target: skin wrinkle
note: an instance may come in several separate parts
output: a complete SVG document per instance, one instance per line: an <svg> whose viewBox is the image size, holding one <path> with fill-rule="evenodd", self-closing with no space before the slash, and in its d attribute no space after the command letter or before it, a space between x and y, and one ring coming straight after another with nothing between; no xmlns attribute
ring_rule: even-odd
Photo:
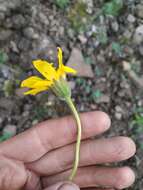
<svg viewBox="0 0 143 190"><path fill-rule="evenodd" d="M71 155L70 158L70 159L63 160L65 161L61 163L63 164L60 164L59 162L60 167L60 171L64 171L67 167L68 169L72 168L74 158L74 154L73 154L75 150L75 148L73 145L73 149L68 150L67 154ZM58 161L60 161L60 159L58 159L58 154L57 157ZM61 156L62 156L62 155L61 154Z"/></svg>
<svg viewBox="0 0 143 190"><path fill-rule="evenodd" d="M93 162L93 160L95 156L95 154L93 150L94 150L96 146L94 148L95 142L95 140L91 140L88 144L87 146L88 148L87 149L88 151L86 155L91 155L89 156L90 158L91 159L87 158L89 161L89 163L94 163ZM89 165L90 165L91 164L89 164Z"/></svg>
<svg viewBox="0 0 143 190"><path fill-rule="evenodd" d="M9 188L13 187L13 189L16 189L22 185L20 184L24 184L26 180L26 174L24 166L20 161L11 160L11 159L3 157L1 157L0 162L0 187L3 187L3 189L5 188L9 190Z"/></svg>
<svg viewBox="0 0 143 190"><path fill-rule="evenodd" d="M17 173L13 172L9 173L8 174L10 178L8 181L7 179L6 183L7 181L6 186L7 184L8 186L8 189L10 189L10 187L11 187L15 177L17 178ZM8 184L8 182L9 181L9 186ZM11 169L11 171L12 171L12 170Z"/></svg>
<svg viewBox="0 0 143 190"><path fill-rule="evenodd" d="M54 163L54 168L56 166L57 169L59 166L59 158L58 155L57 157L55 153L55 157L56 163ZM61 169L63 170L63 167L61 165L60 168Z"/></svg>
<svg viewBox="0 0 143 190"><path fill-rule="evenodd" d="M35 130L34 128L27 131L18 135L17 136L17 141L15 140L16 138L16 136L0 144L1 145L0 147L2 151L1 155L5 155L5 157L10 158L15 160L18 159L18 160L26 163L34 161L38 159L43 155L46 153L44 152L39 148L39 144L37 140L37 136L34 130ZM27 142L24 136L24 134L26 134L28 138L27 137ZM22 146L22 149L17 149L18 146ZM18 139L20 139L20 136L23 141L23 143ZM9 143L9 146L6 145ZM33 154L30 153L33 151ZM32 138L29 137L31 136ZM36 151L37 149L37 153ZM18 142L19 141L19 144Z"/></svg>
<svg viewBox="0 0 143 190"><path fill-rule="evenodd" d="M123 159L126 154L124 146L122 146L122 142L121 140L119 144L118 145L120 146L118 146L115 144L113 144L113 151L112 155L115 157L116 156L117 158L117 156L122 159L122 157Z"/></svg>
<svg viewBox="0 0 143 190"><path fill-rule="evenodd" d="M94 166L93 167L94 169L87 168L88 170L88 174L86 177L86 173L82 171L83 170L79 171L82 173L83 172L82 177L86 182L86 184L90 184L91 188L92 186L95 187L93 186L100 187L101 187L101 182L104 177L104 173L103 173L101 169L100 171L100 167ZM114 176L110 175L112 176L108 175L112 178L112 179L113 182L113 179L115 180L115 178L112 177ZM91 180L92 179L96 179L96 183ZM116 184L116 180L114 183L112 182L114 184L115 182ZM105 167L101 168L104 169L104 168ZM81 184L83 183L81 182L80 182ZM77 180L78 182L78 179ZM104 186L105 188L105 185Z"/></svg>
<svg viewBox="0 0 143 190"><path fill-rule="evenodd" d="M99 155L96 161L96 162L98 165L100 160L100 163L105 162L105 159L103 158L106 158L106 162L112 163L110 162L115 159L115 161L121 161L121 160L126 158L127 157L123 154L122 156L122 149L125 149L124 143L123 146L120 146L120 152L117 150L119 150L119 146L120 144L121 143L117 142L121 140L119 138L118 141L115 140L117 139L113 137L110 139L102 138L102 140L100 139L96 140L98 141L93 141L93 143L90 142L89 147L90 154L92 159L96 159L96 156L94 152L93 153L93 149L96 149L96 152L99 152ZM102 152L101 149L99 149L99 145L100 143L102 148L103 146ZM108 148L106 146L106 149L104 148L106 144L107 142ZM122 138L121 136L120 138Z"/></svg>
<svg viewBox="0 0 143 190"><path fill-rule="evenodd" d="M88 170L89 174L87 178L86 179L86 174L84 171L84 176L83 177L86 181L87 184L90 184L90 182L92 187L93 186L99 187L101 185L97 183L98 182L94 183L93 182L91 184L91 175L93 178L97 179L95 178L100 178L100 176L98 172L98 167L95 168L97 168L96 172L95 170ZM94 165L93 167L95 167ZM81 172L82 173L82 169ZM81 175L82 175L83 174L81 174ZM94 176L95 176L96 177L94 177ZM97 177L97 176L98 176L99 177Z"/></svg>
<svg viewBox="0 0 143 190"><path fill-rule="evenodd" d="M71 155L70 157L70 161L69 159L64 160L63 157L64 154L61 152L60 151L58 155L56 152L57 150L52 151L48 152L45 156L38 160L36 162L40 161L41 163L40 162L40 167L49 168L47 172L47 169L45 174L49 175L54 174L52 173L54 172L50 173L51 167L55 169L52 169L56 172L60 170L61 171L65 170L65 168L71 168L73 163L74 156L73 151L74 153L74 147L73 145L72 149L66 149L66 154ZM27 166L29 167L27 168L34 170L32 171L38 172L37 170L38 170L39 166L38 167L38 168L36 167L35 163L29 163ZM44 175L44 173L39 172L39 173L39 174ZM46 163L46 165L44 164L42 167L43 162ZM46 162L45 159L44 161L45 157L47 157ZM52 165L50 164L49 166L49 162L53 164ZM60 161L62 160L62 165ZM31 165L28 165L31 164L32 164L32 168ZM54 163L51 162L55 161L54 162ZM64 158L66 158L65 156Z"/></svg>
<svg viewBox="0 0 143 190"><path fill-rule="evenodd" d="M17 179L17 173L15 173L15 170L14 172L12 168L11 170L9 166L5 166L1 172L3 175L2 177L1 175L1 187L3 187L3 189L9 190L10 187L13 186L14 183L12 183L16 180L14 180L16 176ZM18 185L16 184L15 184L16 186Z"/></svg>
<svg viewBox="0 0 143 190"><path fill-rule="evenodd" d="M66 125L67 127L66 128L65 135L71 134L69 136L77 138L76 137L77 131L77 127L75 123L75 120L69 116L67 116L65 120ZM69 125L70 123L70 127ZM70 145L70 142L69 143Z"/></svg>
<svg viewBox="0 0 143 190"><path fill-rule="evenodd" d="M39 141L39 145L41 146L39 146L43 153L43 156L47 151L48 147L46 143L46 146L44 142L43 144L43 141L40 135L39 136L38 127L35 127L33 130L33 132L36 136L38 141L37 142ZM49 149L53 147L49 146L50 148ZM49 145L49 144L48 143L48 145Z"/></svg>
<svg viewBox="0 0 143 190"><path fill-rule="evenodd" d="M33 171L28 171L27 169L27 177L28 175L27 179L27 183L25 185L24 190L40 190L41 188L41 183L40 178L37 174L32 172Z"/></svg>
<svg viewBox="0 0 143 190"><path fill-rule="evenodd" d="M6 186L4 185L8 183L6 182L9 181L10 177L10 175L6 175L10 173L9 170L8 165L6 168L4 165L4 167L0 169L0 187L5 188ZM7 173L7 171L8 171L8 172Z"/></svg>
<svg viewBox="0 0 143 190"><path fill-rule="evenodd" d="M46 153L52 151L50 150L56 149L55 144L54 145L55 141L53 141L53 139L54 135L53 137L52 127L54 127L55 130L55 126L53 126L53 120L52 118L51 120L43 122L43 126L45 126L42 128L46 129L44 128L49 128L47 137L43 139L44 138L41 138L43 134L40 132L41 128L41 123L40 125L38 124L35 128L37 131L37 133L41 142L45 149L45 151ZM58 120L60 119L57 119L57 124L59 121L61 126L61 122L63 118L62 119ZM50 129L51 127L51 131Z"/></svg>
<svg viewBox="0 0 143 190"><path fill-rule="evenodd" d="M113 152L112 155L115 160L117 157L121 160L125 160L123 159L128 158L130 157L128 156L129 154L131 158L132 157L136 151L136 149L135 145L132 141L132 140L127 137L120 136L122 137L120 137L115 138L114 136L115 142L117 142L112 144L113 148ZM127 154L127 150L128 148L129 152ZM118 141L118 145L117 147L117 143Z"/></svg>
<svg viewBox="0 0 143 190"><path fill-rule="evenodd" d="M99 182L97 183L96 181L96 185L97 187L101 187L101 185L102 187L101 182L104 177L104 176L103 172L101 172L99 167L97 167L97 171L96 172L92 171L91 176L95 176L93 178L97 179L95 178L97 178ZM113 181L114 179L112 175L110 177L110 181L112 177L112 183L113 185L116 181L113 183ZM106 186L106 188L110 188L109 185L107 186L108 185L104 185L104 188ZM109 180L109 175L108 178ZM95 185L94 183L93 186ZM104 169L104 168L103 167L103 169ZM90 184L90 181L89 182Z"/></svg>
<svg viewBox="0 0 143 190"><path fill-rule="evenodd" d="M82 159L84 156L84 159L83 159L82 160L79 165L80 165L80 167L84 166L85 164L85 161L88 160L88 164L86 164L88 167L88 165L92 165L93 164L93 159L95 161L94 156L95 158L95 151L94 153L95 145L94 147L95 143L95 140L91 139L88 140L84 141L83 140L81 150L82 154L81 155L83 154L85 155L82 156ZM85 151L84 150L83 147L86 147L86 151ZM85 154L83 153L85 152L85 153ZM95 162L94 163L97 164Z"/></svg>
<svg viewBox="0 0 143 190"><path fill-rule="evenodd" d="M62 130L62 135L64 138L64 142L61 136L61 142L58 141L58 144L55 143L57 142L52 140L55 139L55 134L52 133L52 128L51 130L51 134L48 135L50 138L45 139L45 142L42 141L42 139L41 139L42 143L46 148L47 149L46 152L50 152L50 151L63 146L65 145L65 136L68 136L69 140L68 141L70 142L66 143L66 144L70 143L69 144L74 140L72 140L75 135L74 132L75 131L74 128L76 129L76 125L72 117L71 116L67 116L67 117L60 119L60 125L63 126L61 125L65 126L63 132ZM48 123L47 127L52 127L53 120L52 120ZM38 126L34 128L37 128L37 132L38 131L40 130L40 126ZM69 123L72 126L72 127L69 127ZM59 121L59 119L57 119L57 124ZM46 128L46 123L44 123L44 124ZM51 122L51 126L50 126L50 122ZM62 144L61 145L61 146L58 145ZM55 126L54 129L55 131ZM59 125L58 127L60 127ZM71 128L71 130L69 129ZM64 131L64 135L63 133ZM40 135L39 136L40 138Z"/></svg>

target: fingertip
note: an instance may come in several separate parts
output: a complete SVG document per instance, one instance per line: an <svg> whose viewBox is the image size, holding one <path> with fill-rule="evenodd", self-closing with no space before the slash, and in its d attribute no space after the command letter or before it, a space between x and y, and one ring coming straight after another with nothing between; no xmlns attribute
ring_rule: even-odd
<svg viewBox="0 0 143 190"><path fill-rule="evenodd" d="M81 114L81 118L83 130L82 132L83 136L90 137L100 134L104 132L109 129L110 125L111 125L111 121L109 117L105 112L99 111L93 111L91 112L83 113Z"/></svg>
<svg viewBox="0 0 143 190"><path fill-rule="evenodd" d="M129 152L129 158L133 156L136 152L136 147L135 143L131 138L127 137L122 137L126 140L124 140L127 148L128 148Z"/></svg>
<svg viewBox="0 0 143 190"><path fill-rule="evenodd" d="M116 144L116 152L118 155L121 161L122 160L129 159L131 157L135 154L136 150L136 146L134 142L131 138L122 136L118 137L115 138L117 143Z"/></svg>
<svg viewBox="0 0 143 190"><path fill-rule="evenodd" d="M104 130L105 131L109 129L111 125L111 120L108 114L104 112L100 111L95 111L97 112L93 112L94 116L95 119L96 117L96 123L101 127L99 128L103 131Z"/></svg>
<svg viewBox="0 0 143 190"><path fill-rule="evenodd" d="M121 189L127 188L133 184L135 180L135 175L133 171L130 167L122 167L124 168L120 168L118 172L119 172L118 179L117 178L116 188Z"/></svg>
<svg viewBox="0 0 143 190"><path fill-rule="evenodd" d="M99 112L101 116L99 117L102 117L101 123L104 127L105 126L106 129L109 129L111 125L111 120L108 114L104 112L100 112L102 111Z"/></svg>

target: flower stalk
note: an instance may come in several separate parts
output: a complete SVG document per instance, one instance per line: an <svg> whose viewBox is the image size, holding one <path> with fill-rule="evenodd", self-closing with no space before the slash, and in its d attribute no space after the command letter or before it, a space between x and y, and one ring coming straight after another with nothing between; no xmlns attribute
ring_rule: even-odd
<svg viewBox="0 0 143 190"><path fill-rule="evenodd" d="M78 168L80 157L80 151L81 137L81 133L82 131L80 118L78 113L70 97L66 98L65 100L71 110L74 117L77 123L77 138L75 150L75 158L73 166L72 171L69 177L69 180L72 181L76 174Z"/></svg>

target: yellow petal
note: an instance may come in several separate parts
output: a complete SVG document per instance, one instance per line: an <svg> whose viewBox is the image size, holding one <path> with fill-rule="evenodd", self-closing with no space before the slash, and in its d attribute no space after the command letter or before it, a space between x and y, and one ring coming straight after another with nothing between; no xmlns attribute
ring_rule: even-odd
<svg viewBox="0 0 143 190"><path fill-rule="evenodd" d="M63 61L62 50L59 46L58 48L58 56L59 68L62 68L63 64Z"/></svg>
<svg viewBox="0 0 143 190"><path fill-rule="evenodd" d="M35 95L39 93L48 89L48 87L41 87L33 89L32 89L24 93L24 95Z"/></svg>
<svg viewBox="0 0 143 190"><path fill-rule="evenodd" d="M24 87L33 88L33 86L35 83L43 81L42 79L36 76L32 76L28 78L23 81L22 80L21 87Z"/></svg>
<svg viewBox="0 0 143 190"><path fill-rule="evenodd" d="M42 80L44 81L40 81L36 83L35 84L33 87L33 88L44 87L49 87L54 83L51 81Z"/></svg>
<svg viewBox="0 0 143 190"><path fill-rule="evenodd" d="M65 68L63 68L65 73L69 73L76 74L78 72L70 67L66 66L63 67Z"/></svg>
<svg viewBox="0 0 143 190"><path fill-rule="evenodd" d="M56 75L56 71L54 67L53 68L52 64L48 63L47 61L41 60L37 60L33 61L33 64L36 69L47 79L50 81L51 80L55 79Z"/></svg>
<svg viewBox="0 0 143 190"><path fill-rule="evenodd" d="M42 87L43 86L47 86L45 87L51 86L52 82L50 81L44 80L36 76L31 76L33 77L30 77L26 79L21 83L21 87L34 88Z"/></svg>

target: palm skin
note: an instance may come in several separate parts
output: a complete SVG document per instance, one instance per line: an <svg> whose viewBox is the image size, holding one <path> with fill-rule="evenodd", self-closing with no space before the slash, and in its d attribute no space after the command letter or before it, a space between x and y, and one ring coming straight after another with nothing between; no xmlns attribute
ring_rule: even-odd
<svg viewBox="0 0 143 190"><path fill-rule="evenodd" d="M74 152L76 136L76 124L71 116L68 116L63 118L45 121L26 131L0 144L0 190L43 190L57 190L61 182L69 183L67 180L71 170L74 157ZM110 120L106 113L100 112L90 112L81 114L82 130L82 139L80 157L80 165L76 176L73 183L77 184L81 189L83 188L87 190L92 189L100 190L106 186L108 190L115 189L123 189L131 185L134 181L135 177L133 171L128 167L117 167L105 166L105 164L125 160L134 155L135 151L135 144L129 137L113 137L108 139L102 138L91 138L104 132L110 128ZM75 190L79 187L75 186Z"/></svg>

